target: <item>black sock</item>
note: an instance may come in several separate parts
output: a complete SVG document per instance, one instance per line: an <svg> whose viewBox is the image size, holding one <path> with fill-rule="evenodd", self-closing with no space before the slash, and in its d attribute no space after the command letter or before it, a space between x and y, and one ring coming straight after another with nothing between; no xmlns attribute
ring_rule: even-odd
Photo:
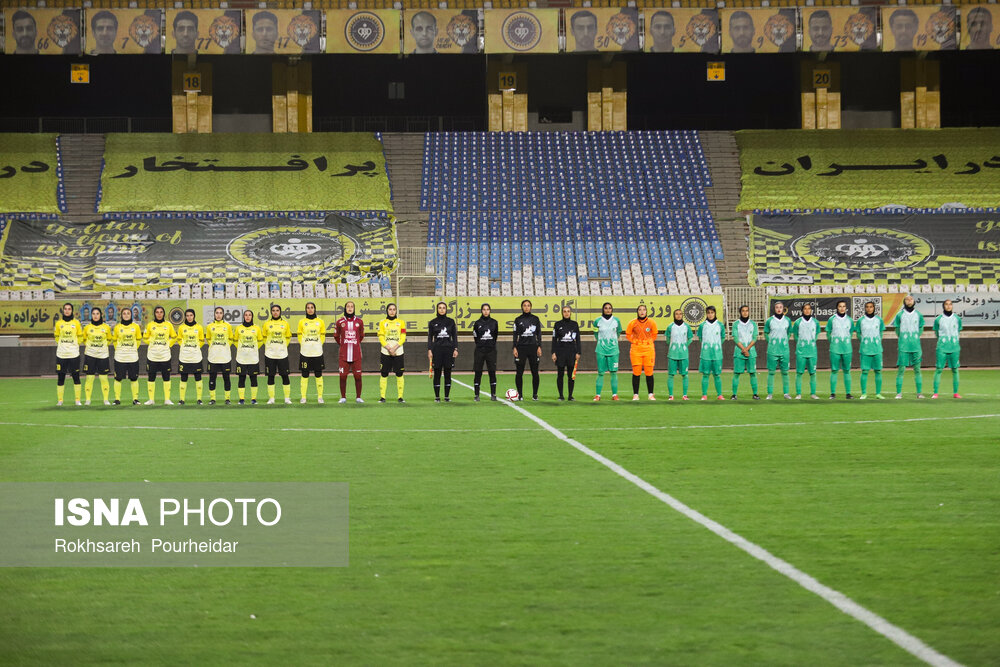
<svg viewBox="0 0 1000 667"><path fill-rule="evenodd" d="M632 375L632 379L633 395L637 395L639 391L640 380L640 376L636 375Z"/></svg>
<svg viewBox="0 0 1000 667"><path fill-rule="evenodd" d="M654 376L649 374L646 378L646 382L647 390L649 394L654 394Z"/></svg>

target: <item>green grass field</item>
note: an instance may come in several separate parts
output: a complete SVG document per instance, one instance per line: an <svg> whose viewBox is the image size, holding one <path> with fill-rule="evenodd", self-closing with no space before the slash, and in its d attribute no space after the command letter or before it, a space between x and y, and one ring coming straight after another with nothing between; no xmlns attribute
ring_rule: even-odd
<svg viewBox="0 0 1000 667"><path fill-rule="evenodd" d="M416 664L919 665L917 658L567 444L504 403L472 403L470 389L456 385L451 404L434 405L426 375L407 376L407 405L377 405L377 376L366 376L365 405L124 407L56 408L54 379L0 379L0 481L337 481L351 484L349 568L83 569L0 569L0 662L7 664ZM581 375L575 405L555 402L555 376L543 375L542 401L520 404L533 415L898 626L958 663L996 666L1000 658L1000 371L962 371L962 399L915 400L908 375L905 400L893 400L895 369L887 372L886 401L828 401L827 375L820 376L821 401L750 401L745 377L740 402L666 403L666 375L658 374L659 402L592 403L593 375ZM338 390L335 376L325 383L328 400ZM622 394L630 394L629 377L622 373ZM501 390L514 385L512 376L501 377ZM701 378L692 374L693 396Z"/></svg>

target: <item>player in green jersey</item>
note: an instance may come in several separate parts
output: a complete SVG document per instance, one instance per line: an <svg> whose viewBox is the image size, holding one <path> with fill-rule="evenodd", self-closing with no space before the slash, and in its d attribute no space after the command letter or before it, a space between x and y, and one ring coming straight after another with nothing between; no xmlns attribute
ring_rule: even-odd
<svg viewBox="0 0 1000 667"><path fill-rule="evenodd" d="M904 299L904 307L895 317L893 324L898 340L896 388L896 399L902 399L903 380L906 367L910 365L913 369L916 390L918 399L923 399L922 386L921 363L922 359L921 334L925 326L924 315L915 309L915 299L908 294Z"/></svg>
<svg viewBox="0 0 1000 667"><path fill-rule="evenodd" d="M864 304L865 314L855 322L854 328L860 340L859 351L861 374L861 400L867 399L867 387L869 371L874 371L875 379L876 398L881 400L885 397L881 394L882 384L883 353L882 336L885 329L884 322L881 317L876 315L874 302L870 301Z"/></svg>
<svg viewBox="0 0 1000 667"><path fill-rule="evenodd" d="M688 375L689 361L689 346L694 333L691 328L683 319L683 312L678 309L673 312L673 323L666 329L665 334L668 344L668 401L674 401L674 374L680 374L682 378L682 400L688 400L689 379Z"/></svg>
<svg viewBox="0 0 1000 667"><path fill-rule="evenodd" d="M777 369L781 371L783 392L784 398L791 399L789 392L789 340L790 320L785 315L785 308L783 303L779 301L774 304L774 314L765 321L764 332L767 345L767 363L768 371L767 388L768 392L766 400L771 400L773 396L774 375Z"/></svg>
<svg viewBox="0 0 1000 667"><path fill-rule="evenodd" d="M820 326L817 319L813 316L813 306L807 303L802 306L802 317L794 321L791 328L791 334L795 336L796 342L796 394L795 399L800 400L802 391L802 376L807 371L810 376L810 397L815 400L819 398L816 393L817 341L820 330Z"/></svg>
<svg viewBox="0 0 1000 667"><path fill-rule="evenodd" d="M706 320L699 325L697 334L701 344L699 364L699 371L702 375L701 385L702 391L701 401L706 401L710 374L712 375L717 396L717 400L723 400L721 376L722 366L722 344L725 338L725 327L716 317L716 308L709 305L706 309Z"/></svg>
<svg viewBox="0 0 1000 667"><path fill-rule="evenodd" d="M830 387L830 400L836 397L837 373L842 371L844 378L844 385L847 399L852 399L850 370L852 361L852 335L854 324L847 312L848 304L846 300L839 300L836 307L837 311L826 323L826 332L829 343L829 350L831 366Z"/></svg>
<svg viewBox="0 0 1000 667"><path fill-rule="evenodd" d="M952 368L953 398L960 398L959 389L959 360L960 348L959 335L962 329L962 320L960 316L953 313L953 304L951 300L946 300L943 304L943 313L935 318L933 329L937 336L936 357L936 369L934 377L934 392L931 398L938 398L938 393L941 376L945 367Z"/></svg>
<svg viewBox="0 0 1000 667"><path fill-rule="evenodd" d="M737 400L739 378L744 372L749 374L754 400L759 400L757 375L756 370L757 357L756 344L758 337L758 328L756 323L750 320L750 308L746 305L742 305L739 310L739 319L732 324L732 336L735 343L733 365L734 375L733 375L731 400Z"/></svg>
<svg viewBox="0 0 1000 667"><path fill-rule="evenodd" d="M610 373L612 396L613 402L618 400L618 390L619 338L623 330L620 320L613 315L613 306L606 301L602 307L602 315L594 320L594 334L597 341L596 351L597 365L596 391L594 401L600 401L605 373Z"/></svg>

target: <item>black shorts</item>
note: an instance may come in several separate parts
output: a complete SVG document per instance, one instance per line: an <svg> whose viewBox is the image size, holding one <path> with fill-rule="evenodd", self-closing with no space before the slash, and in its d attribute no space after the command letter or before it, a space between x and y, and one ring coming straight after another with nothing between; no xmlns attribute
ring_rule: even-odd
<svg viewBox="0 0 1000 667"><path fill-rule="evenodd" d="M151 361L147 360L146 367L147 374L151 374L156 375L165 373L169 375L171 368L171 361Z"/></svg>
<svg viewBox="0 0 1000 667"><path fill-rule="evenodd" d="M83 374L92 375L110 375L110 358L98 358L86 355L84 355L82 368Z"/></svg>
<svg viewBox="0 0 1000 667"><path fill-rule="evenodd" d="M209 363L208 367L210 373L217 373L227 374L231 372L231 362L226 362L222 363Z"/></svg>
<svg viewBox="0 0 1000 667"><path fill-rule="evenodd" d="M433 351L433 367L436 368L451 369L454 365L454 348L447 347L449 348L435 348Z"/></svg>
<svg viewBox="0 0 1000 667"><path fill-rule="evenodd" d="M75 372L79 372L81 365L81 361L80 357L68 358L65 359L57 357L56 366L56 373L66 373L71 374Z"/></svg>
<svg viewBox="0 0 1000 667"><path fill-rule="evenodd" d="M275 374L286 375L289 373L289 360L287 357L280 359L273 359L265 356L265 370L267 375L271 376Z"/></svg>
<svg viewBox="0 0 1000 667"><path fill-rule="evenodd" d="M139 369L139 362L123 362L115 361L114 367L116 380L121 381L127 378L131 380L135 380L138 379Z"/></svg>
<svg viewBox="0 0 1000 667"><path fill-rule="evenodd" d="M481 371L484 363L489 373L495 373L497 364L497 351L495 346L491 348L476 347L474 354L474 371Z"/></svg>
<svg viewBox="0 0 1000 667"><path fill-rule="evenodd" d="M181 374L201 374L204 370L203 362L180 362L178 373Z"/></svg>
<svg viewBox="0 0 1000 667"><path fill-rule="evenodd" d="M305 373L314 372L322 372L325 368L325 361L323 356L310 357L304 356L300 356L300 370Z"/></svg>
<svg viewBox="0 0 1000 667"><path fill-rule="evenodd" d="M386 376L389 374L401 375L404 371L404 359L403 355L393 356L384 354L380 354L380 373Z"/></svg>
<svg viewBox="0 0 1000 667"><path fill-rule="evenodd" d="M568 351L556 351L556 368L572 368L576 362L576 353L573 349Z"/></svg>
<svg viewBox="0 0 1000 667"><path fill-rule="evenodd" d="M236 361L235 372L237 375L248 376L254 376L258 375L260 371L259 362L250 364L242 364Z"/></svg>

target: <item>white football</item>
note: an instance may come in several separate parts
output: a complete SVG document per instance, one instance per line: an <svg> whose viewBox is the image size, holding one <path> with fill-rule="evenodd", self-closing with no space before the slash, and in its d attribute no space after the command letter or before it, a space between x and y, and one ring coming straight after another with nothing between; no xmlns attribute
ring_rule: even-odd
<svg viewBox="0 0 1000 667"><path fill-rule="evenodd" d="M513 388L507 390L506 394L506 398L509 400L514 401L518 400L518 391Z"/></svg>

